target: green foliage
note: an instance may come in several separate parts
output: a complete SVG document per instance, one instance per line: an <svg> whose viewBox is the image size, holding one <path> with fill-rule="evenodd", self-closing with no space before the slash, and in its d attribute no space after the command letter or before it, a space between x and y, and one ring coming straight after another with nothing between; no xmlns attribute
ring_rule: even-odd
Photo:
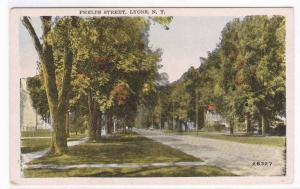
<svg viewBox="0 0 300 189"><path fill-rule="evenodd" d="M77 109L77 110L73 111L75 112L70 115L70 132L75 132L76 134L80 133L84 133L88 125L88 120L87 116L83 115L85 114L81 112L81 111Z"/></svg>
<svg viewBox="0 0 300 189"><path fill-rule="evenodd" d="M153 17L151 18L153 21L158 23L165 27L166 31L167 30L169 29L169 25L171 22L173 18L174 17L168 16L170 17L166 17L156 16L158 17Z"/></svg>
<svg viewBox="0 0 300 189"><path fill-rule="evenodd" d="M155 18L133 17L57 17L51 20L52 29L44 39L52 48L56 83L59 95L61 95L64 84L64 79L67 69L64 64L66 59L66 52L72 52L73 59L70 88L67 91L67 96L71 98L66 102L67 106L71 113L83 117L89 117L89 124L92 124L96 114L109 112L131 125L139 103L144 99L144 95L150 94L155 85L155 78L157 75L161 53L160 49L152 50L149 46L148 41L150 24L157 23L167 28L172 19L171 17L159 17ZM45 95L44 91L39 91L35 90L36 94L31 98L35 98L36 108L43 110L42 104L47 108L49 103L42 101L48 98L37 98L38 95ZM83 120L73 120L76 129L77 122L81 123ZM121 84L125 90L118 90ZM42 68L40 72L42 75Z"/></svg>
<svg viewBox="0 0 300 189"><path fill-rule="evenodd" d="M271 119L275 119L275 117L285 115L285 57L284 22L284 17L276 16L269 18L266 16L250 16L245 18L241 21L237 19L227 25L222 33L221 50L221 67L224 67L223 76L223 88L227 102L225 105L226 109L241 118L248 112L254 119L259 115Z"/></svg>
<svg viewBox="0 0 300 189"><path fill-rule="evenodd" d="M179 80L171 84L173 88L169 96L168 105L174 104L175 109L173 114L180 120L195 120L195 116L196 92L199 95L197 100L199 113L209 104L216 104L218 112L222 114L230 123L237 126L243 124L246 118L258 122L262 122L261 119L268 120L269 124L277 120L279 116L285 117L285 103L286 99L285 94L285 19L281 16L248 16L243 19L235 19L227 24L224 28L221 35L221 40L216 49L208 53L207 58L200 58L202 65L198 68L191 67ZM197 116L201 119L201 113Z"/></svg>
<svg viewBox="0 0 300 189"><path fill-rule="evenodd" d="M67 44L74 56L74 63L72 67L70 97L68 108L73 112L78 111L84 116L90 116L91 110L104 113L108 112L121 119L127 124L131 124L137 115L143 116L144 120L139 119L145 126L156 125L161 125L174 119L178 122L194 121L196 117L195 105L197 104L201 128L204 123L203 112L208 104L215 104L218 111L230 122L236 125L241 125L247 118L259 122L266 119L270 123L275 122L278 116L285 117L285 18L280 16L247 16L242 19L235 19L226 25L221 34L221 40L216 49L208 53L206 58L201 57L201 66L197 68L191 68L176 82L169 84L168 77L165 73L157 73L160 67L161 49L154 50L149 47L148 41L150 24L157 23L167 28L173 17L92 17L72 19L71 17L57 17L53 24L53 29L46 39L53 48L57 87L61 88L64 75L64 58ZM36 78L30 81L31 94L36 108L45 118L47 114L47 106L43 107L46 98L40 80ZM90 96L91 102L87 103Z"/></svg>
<svg viewBox="0 0 300 189"><path fill-rule="evenodd" d="M44 120L50 119L49 118L49 114L50 116L49 109L47 99L46 92L42 83L39 75L32 77L27 79L27 85L29 92L30 97L32 101L32 105L39 115L41 115Z"/></svg>

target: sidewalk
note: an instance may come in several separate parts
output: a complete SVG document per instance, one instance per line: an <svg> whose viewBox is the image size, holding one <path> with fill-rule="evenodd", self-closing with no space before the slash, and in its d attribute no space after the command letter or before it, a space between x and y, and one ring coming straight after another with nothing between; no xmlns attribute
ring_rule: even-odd
<svg viewBox="0 0 300 189"><path fill-rule="evenodd" d="M26 168L26 163L27 163L35 159L45 156L48 151L48 149L44 150L38 151L37 152L33 152L29 153L21 154L21 171L23 175L23 173L24 168ZM78 145L86 142L88 138L82 138L82 139L74 141L68 141L67 143L68 147Z"/></svg>
<svg viewBox="0 0 300 189"><path fill-rule="evenodd" d="M158 167L181 166L185 167L188 166L196 166L205 165L205 163L203 162L167 162L163 163L145 163L141 164L127 163L115 164L117 163L111 164L85 164L67 165L47 164L40 164L26 165L26 168L37 169L43 168L44 169L63 169L82 168L143 168L154 167Z"/></svg>

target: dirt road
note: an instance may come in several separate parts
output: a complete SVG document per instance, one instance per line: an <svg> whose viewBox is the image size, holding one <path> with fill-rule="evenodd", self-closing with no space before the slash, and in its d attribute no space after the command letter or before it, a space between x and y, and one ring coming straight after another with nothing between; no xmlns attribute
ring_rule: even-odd
<svg viewBox="0 0 300 189"><path fill-rule="evenodd" d="M247 144L235 142L220 140L206 138L198 136L179 135L171 134L166 134L159 130L153 130L135 129L135 131L144 136L194 156L204 160L207 165L211 165L219 167L238 175L249 176L276 176L283 175L285 171L284 148L261 145Z"/></svg>

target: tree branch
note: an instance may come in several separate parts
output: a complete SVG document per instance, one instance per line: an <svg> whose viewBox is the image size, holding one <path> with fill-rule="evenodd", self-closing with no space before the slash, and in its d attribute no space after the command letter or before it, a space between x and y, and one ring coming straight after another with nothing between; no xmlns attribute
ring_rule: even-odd
<svg viewBox="0 0 300 189"><path fill-rule="evenodd" d="M29 19L29 17L25 16L24 16L22 20L23 25L25 26L33 40L35 48L37 51L39 56L41 57L43 52L42 50L42 46L38 37Z"/></svg>
<svg viewBox="0 0 300 189"><path fill-rule="evenodd" d="M67 108L68 100L68 93L70 92L71 88L70 81L71 83L71 75L73 59L73 54L69 47L65 46L64 51L64 57L63 70L63 74L62 87L59 96L59 107L65 108L65 109Z"/></svg>
<svg viewBox="0 0 300 189"><path fill-rule="evenodd" d="M70 49L70 43L71 45L70 38L70 29L66 28L66 34L64 48L64 55L63 70L63 74L62 87L59 96L59 107L67 109L69 98L69 92L71 89L71 78L72 66L74 59L72 49ZM71 21L72 28L76 27L77 23L78 17L71 17L72 19L72 23Z"/></svg>

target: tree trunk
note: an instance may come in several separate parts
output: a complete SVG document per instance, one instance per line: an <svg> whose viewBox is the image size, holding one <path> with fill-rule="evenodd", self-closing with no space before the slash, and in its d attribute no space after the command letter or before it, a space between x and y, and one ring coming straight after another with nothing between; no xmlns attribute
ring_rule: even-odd
<svg viewBox="0 0 300 189"><path fill-rule="evenodd" d="M123 134L126 134L126 127L124 123L123 126Z"/></svg>
<svg viewBox="0 0 300 189"><path fill-rule="evenodd" d="M97 126L95 113L93 113L89 115L89 119L88 132L88 137L89 141L93 141L96 140L97 136Z"/></svg>
<svg viewBox="0 0 300 189"><path fill-rule="evenodd" d="M230 131L230 135L233 135L234 133L234 123L231 119L229 123Z"/></svg>
<svg viewBox="0 0 300 189"><path fill-rule="evenodd" d="M66 114L66 118L65 116L66 122L66 135L68 139L70 136L70 131L69 118L69 113L67 110Z"/></svg>
<svg viewBox="0 0 300 189"><path fill-rule="evenodd" d="M35 111L35 131L39 130L38 129L38 115L36 109Z"/></svg>
<svg viewBox="0 0 300 189"><path fill-rule="evenodd" d="M251 134L251 119L249 113L246 113L245 121L246 123L245 122L246 126L246 132L247 134Z"/></svg>
<svg viewBox="0 0 300 189"><path fill-rule="evenodd" d="M151 116L151 127L155 128L154 127L154 116L152 111Z"/></svg>
<svg viewBox="0 0 300 189"><path fill-rule="evenodd" d="M162 121L163 123L161 112L159 114L159 121L160 131L162 128L162 124L163 126Z"/></svg>
<svg viewBox="0 0 300 189"><path fill-rule="evenodd" d="M179 123L179 130L178 130L181 134L183 131L183 127L182 129L183 122L180 118Z"/></svg>
<svg viewBox="0 0 300 189"><path fill-rule="evenodd" d="M203 107L200 107L199 111L199 115L198 118L199 116L198 120L199 118L198 123L198 128L199 130L203 128L204 128L205 124L205 111Z"/></svg>
<svg viewBox="0 0 300 189"><path fill-rule="evenodd" d="M122 123L123 129L123 133L126 134L126 125L125 118L122 118Z"/></svg>
<svg viewBox="0 0 300 189"><path fill-rule="evenodd" d="M52 114L52 125L53 129L52 134L51 144L49 152L55 154L59 154L57 155L64 154L67 150L67 139L66 135L65 118L65 114L61 113L59 112L61 111L54 111Z"/></svg>
<svg viewBox="0 0 300 189"><path fill-rule="evenodd" d="M266 117L264 116L262 116L262 135L268 135L269 133L269 123Z"/></svg>
<svg viewBox="0 0 300 189"><path fill-rule="evenodd" d="M263 134L263 130L262 132L263 129L263 127L262 120L263 120L261 115L260 117L259 115L258 120L258 134L261 135Z"/></svg>
<svg viewBox="0 0 300 189"><path fill-rule="evenodd" d="M96 122L95 120L96 124L96 134L95 138L97 139L101 137L102 133L102 113L100 112L96 114Z"/></svg>
<svg viewBox="0 0 300 189"><path fill-rule="evenodd" d="M113 119L113 131L115 134L116 130L116 124L117 124L115 119Z"/></svg>
<svg viewBox="0 0 300 189"><path fill-rule="evenodd" d="M92 98L92 95L91 90L88 95L88 102L89 114L88 131L88 137L89 141L93 141L96 140L97 130L97 122L95 109L96 107L95 103Z"/></svg>
<svg viewBox="0 0 300 189"><path fill-rule="evenodd" d="M111 113L109 112L108 111L107 118L107 132L108 134L112 134L113 126L113 118Z"/></svg>

